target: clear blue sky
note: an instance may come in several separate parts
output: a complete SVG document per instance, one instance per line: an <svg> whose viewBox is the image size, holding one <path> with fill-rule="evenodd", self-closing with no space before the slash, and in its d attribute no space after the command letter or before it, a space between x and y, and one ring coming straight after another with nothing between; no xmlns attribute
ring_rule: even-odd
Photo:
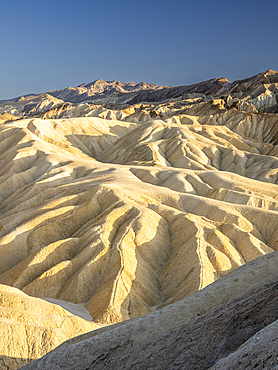
<svg viewBox="0 0 278 370"><path fill-rule="evenodd" d="M268 1L181 0L118 0L90 0L1 0L0 5L1 20L0 25L0 100L34 92L40 92L74 86L100 78L107 80L142 81L165 85L179 85L188 84L215 77L227 77L230 81L253 75L270 68L278 71L278 39L277 34L278 0Z"/></svg>

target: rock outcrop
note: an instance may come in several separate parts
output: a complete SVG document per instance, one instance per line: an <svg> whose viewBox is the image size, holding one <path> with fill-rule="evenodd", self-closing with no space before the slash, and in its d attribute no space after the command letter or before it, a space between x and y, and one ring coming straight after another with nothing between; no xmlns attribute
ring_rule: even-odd
<svg viewBox="0 0 278 370"><path fill-rule="evenodd" d="M277 112L278 81L278 72L271 70L267 70L267 71L246 79L234 81L224 93L225 94L229 94L241 100L241 105L244 110L244 105L251 105L261 112Z"/></svg>
<svg viewBox="0 0 278 370"><path fill-rule="evenodd" d="M27 96L23 96L19 98L16 98L12 100L4 101L0 102L0 114L9 114L14 116L18 116L22 117L27 116L29 117L36 116L36 114L42 114L52 109L61 105L63 101L56 98L46 93L47 94L37 94L39 95L32 94Z"/></svg>
<svg viewBox="0 0 278 370"><path fill-rule="evenodd" d="M12 115L12 114L7 113L3 113L1 114L0 115L0 124L2 124L6 122L17 120L21 118L22 117Z"/></svg>
<svg viewBox="0 0 278 370"><path fill-rule="evenodd" d="M137 104L141 102L161 102L166 101L170 99L178 99L180 100L188 98L192 98L199 95L208 96L213 96L220 93L231 85L226 78L215 78L210 80L204 81L196 84L180 86L176 87L167 87L163 89L155 91L143 91L137 94L133 99L129 101L129 104Z"/></svg>

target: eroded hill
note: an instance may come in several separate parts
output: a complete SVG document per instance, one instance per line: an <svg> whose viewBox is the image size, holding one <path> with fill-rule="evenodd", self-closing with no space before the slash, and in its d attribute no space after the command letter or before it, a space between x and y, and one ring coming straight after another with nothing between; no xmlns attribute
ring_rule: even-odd
<svg viewBox="0 0 278 370"><path fill-rule="evenodd" d="M256 93L245 96L231 96L234 88L224 80L218 80L211 85L203 84L202 88L216 89L214 98L194 90L190 96L143 104L107 105L62 103L52 96L36 97L36 105L31 104L33 97L27 97L13 103L2 103L2 111L8 106L0 128L0 283L19 289L30 297L56 299L85 306L96 323L104 325L117 323L146 314L154 315L170 305L196 293L217 280L220 285L223 278L239 267L268 254L270 259L278 249L277 229L278 225L278 121L277 114L259 112L254 101ZM242 82L257 89L262 77L255 76L255 81ZM265 77L271 85L276 75L271 70L271 77ZM145 93L162 94L163 88ZM226 96L219 96L221 89L226 91ZM25 360L36 358L25 354ZM25 98L31 106L27 110ZM19 109L23 117L15 114ZM37 357L45 353L37 351ZM67 337L76 335L74 331Z"/></svg>

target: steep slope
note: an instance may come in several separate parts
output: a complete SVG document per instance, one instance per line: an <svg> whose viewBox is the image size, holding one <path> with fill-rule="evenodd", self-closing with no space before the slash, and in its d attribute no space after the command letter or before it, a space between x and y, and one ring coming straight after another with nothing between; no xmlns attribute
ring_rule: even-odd
<svg viewBox="0 0 278 370"><path fill-rule="evenodd" d="M277 98L278 94L278 72L271 70L267 70L267 71L246 79L234 81L228 89L224 93L225 95L229 94L244 101L245 103L252 104L258 111L263 112L278 112Z"/></svg>
<svg viewBox="0 0 278 370"><path fill-rule="evenodd" d="M278 72L270 69L264 72L263 72L251 77L241 80L237 80L232 83L226 91L240 98L245 97L249 95L253 95L259 92L263 85L264 86L273 89L277 88L276 84L278 83Z"/></svg>
<svg viewBox="0 0 278 370"><path fill-rule="evenodd" d="M63 101L56 98L46 93L46 94L31 95L25 96L11 100L0 102L0 114L9 114L17 116L33 116L39 113L41 114L61 105Z"/></svg>
<svg viewBox="0 0 278 370"><path fill-rule="evenodd" d="M180 100L194 97L194 95L203 95L212 96L217 94L224 90L230 85L229 81L225 78L215 78L210 80L204 81L196 84L174 87L165 88L161 90L155 91L143 91L137 94L133 99L129 101L129 104L134 104L142 102L160 102L165 101L170 99L174 99L178 98Z"/></svg>
<svg viewBox="0 0 278 370"><path fill-rule="evenodd" d="M277 368L278 364L278 334L277 336L278 328L278 319L276 321L270 324L258 332L237 349L237 350L226 357L219 360L211 369L224 369L231 370L237 368L251 368L255 366L258 368L268 368L272 369Z"/></svg>
<svg viewBox="0 0 278 370"><path fill-rule="evenodd" d="M7 113L4 113L0 114L0 124L7 122L16 120L21 118L22 117L12 115L12 114Z"/></svg>
<svg viewBox="0 0 278 370"><path fill-rule="evenodd" d="M278 72L272 70L268 70L251 77L241 80L237 80L231 83L225 78L217 78L191 85L166 88L155 91L142 91L129 101L129 104L134 104L142 102L162 102L171 99L175 99L179 100L188 99L198 96L204 97L208 96L212 97L231 96L237 99L242 110L250 109L250 105L260 112L278 112L277 107L278 83Z"/></svg>
<svg viewBox="0 0 278 370"><path fill-rule="evenodd" d="M27 365L24 369L52 368L59 369L75 369L77 362L80 369L143 369L151 368L158 369L188 369L227 368L235 368L228 359L232 357L235 364L237 356L254 343L254 336L258 331L257 338L272 336L272 340L267 349L264 342L256 340L256 347L252 349L239 365L239 369L247 368L256 364L259 369L266 368L274 368L278 363L278 357L277 347L272 347L278 337L275 331L277 316L277 260L278 252L258 259L243 266L202 290L188 297L157 312L116 325L104 328L72 339L64 343L54 351L42 358ZM260 351L260 358L251 357Z"/></svg>

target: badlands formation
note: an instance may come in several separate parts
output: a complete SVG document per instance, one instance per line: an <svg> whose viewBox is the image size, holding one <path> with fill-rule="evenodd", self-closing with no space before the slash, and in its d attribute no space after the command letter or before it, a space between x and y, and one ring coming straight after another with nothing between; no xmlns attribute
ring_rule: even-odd
<svg viewBox="0 0 278 370"><path fill-rule="evenodd" d="M277 349L278 167L278 72L269 70L254 77L232 83L223 78L209 80L196 85L163 88L155 85L101 81L64 90L22 97L0 103L0 284L1 310L0 369L17 369L24 365L26 369L171 369L219 369L274 368L278 366Z"/></svg>

